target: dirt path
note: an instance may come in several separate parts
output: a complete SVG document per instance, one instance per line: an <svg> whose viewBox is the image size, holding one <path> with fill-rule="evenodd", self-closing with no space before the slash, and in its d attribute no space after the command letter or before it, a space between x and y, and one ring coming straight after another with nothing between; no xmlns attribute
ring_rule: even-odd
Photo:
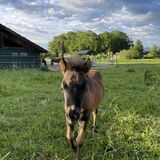
<svg viewBox="0 0 160 160"><path fill-rule="evenodd" d="M95 64L91 67L94 68L109 68L115 66L112 64ZM52 66L49 64L47 65L49 70L52 71L58 71L59 69L58 65L55 64Z"/></svg>

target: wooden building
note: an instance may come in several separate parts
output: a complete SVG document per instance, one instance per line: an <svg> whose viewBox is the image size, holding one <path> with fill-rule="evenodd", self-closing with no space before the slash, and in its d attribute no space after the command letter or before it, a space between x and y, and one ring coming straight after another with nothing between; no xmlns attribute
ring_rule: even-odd
<svg viewBox="0 0 160 160"><path fill-rule="evenodd" d="M0 25L0 68L11 68L14 66L21 68L27 67L28 68L35 68L40 67L41 63L41 60L40 53L47 53L47 50L46 50L34 43L24 37L20 35L8 28L1 24Z"/></svg>

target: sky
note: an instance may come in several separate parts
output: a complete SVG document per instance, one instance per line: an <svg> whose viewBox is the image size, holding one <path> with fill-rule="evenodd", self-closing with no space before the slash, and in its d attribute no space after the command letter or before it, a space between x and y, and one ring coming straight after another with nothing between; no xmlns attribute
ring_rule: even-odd
<svg viewBox="0 0 160 160"><path fill-rule="evenodd" d="M43 47L47 49L48 47L48 42L53 39L54 36L71 31L86 31L91 30L99 34L106 31L119 30L126 33L134 41L140 39L145 47L149 47L155 44L160 45L160 0L0 0L0 23L15 31L25 37Z"/></svg>

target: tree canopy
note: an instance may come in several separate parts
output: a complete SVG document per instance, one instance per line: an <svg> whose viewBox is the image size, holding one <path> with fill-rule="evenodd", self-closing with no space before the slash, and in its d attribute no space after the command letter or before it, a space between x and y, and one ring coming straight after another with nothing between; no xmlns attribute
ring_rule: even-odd
<svg viewBox="0 0 160 160"><path fill-rule="evenodd" d="M113 54L120 51L120 50L127 49L134 43L129 39L129 38L126 33L121 32L116 30L117 31L108 32L104 32L98 35L95 32L91 31L81 32L83 31L71 32L72 31L65 33L67 34L63 34L53 37L52 41L50 41L48 46L51 53L55 55L56 56L60 56L67 52L72 53L72 54L81 50L93 50L97 53L102 52L106 53L108 52L112 52Z"/></svg>
<svg viewBox="0 0 160 160"><path fill-rule="evenodd" d="M145 55L145 58L160 58L160 47L159 47L155 44L153 44L149 51L149 53Z"/></svg>

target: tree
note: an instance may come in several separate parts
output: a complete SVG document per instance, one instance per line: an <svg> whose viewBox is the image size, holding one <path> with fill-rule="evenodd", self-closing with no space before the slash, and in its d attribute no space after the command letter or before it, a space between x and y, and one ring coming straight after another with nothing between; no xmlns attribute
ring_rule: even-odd
<svg viewBox="0 0 160 160"><path fill-rule="evenodd" d="M114 53L121 51L119 50L128 49L132 44L132 42L127 35L128 34L118 31L113 31L110 33L111 37L111 44L110 51L112 51Z"/></svg>
<svg viewBox="0 0 160 160"><path fill-rule="evenodd" d="M130 54L130 59L138 59L140 56L139 52L137 48L137 46L131 46L129 50Z"/></svg>
<svg viewBox="0 0 160 160"><path fill-rule="evenodd" d="M102 33L99 35L92 31L81 32L83 31L71 32L71 31L64 34L62 34L54 37L52 41L50 41L48 45L49 51L53 54L57 56L63 56L63 55L65 52L74 53L81 50L93 50L97 53L102 52L108 53L106 52L112 52L113 54L123 49L128 49L131 44L132 44L129 38L125 33L118 31L112 31L111 33L107 32Z"/></svg>
<svg viewBox="0 0 160 160"><path fill-rule="evenodd" d="M66 40L65 42L66 39L64 34L62 34L58 36L55 36L53 40L51 42L50 41L48 46L51 53L57 55L55 56L60 56L61 53L61 57L67 50L66 43L65 44Z"/></svg>
<svg viewBox="0 0 160 160"><path fill-rule="evenodd" d="M152 44L154 45L150 48L149 53L155 55L156 57L160 57L160 51L159 47L155 44Z"/></svg>
<svg viewBox="0 0 160 160"><path fill-rule="evenodd" d="M127 50L121 50L118 57L121 59L134 59L138 57L139 56L138 52L135 51L133 47L129 47L131 48Z"/></svg>
<svg viewBox="0 0 160 160"><path fill-rule="evenodd" d="M120 57L119 55L120 58L129 59L133 59L142 58L144 54L142 42L139 40L137 40L133 46L132 46L127 50L122 50L120 53Z"/></svg>
<svg viewBox="0 0 160 160"><path fill-rule="evenodd" d="M68 47L68 51L74 53L76 51L77 51L78 46L77 45L77 34L75 32L69 31L71 32L66 33L66 40L67 42L66 43Z"/></svg>
<svg viewBox="0 0 160 160"><path fill-rule="evenodd" d="M160 57L160 48L155 44L154 43L150 49L149 48L149 53L144 56L146 58L156 58Z"/></svg>
<svg viewBox="0 0 160 160"><path fill-rule="evenodd" d="M77 41L78 45L78 51L82 50L86 50L91 49L95 51L97 51L98 47L98 38L96 34L97 33L95 33L91 31L86 31L88 32L77 32L77 37L78 37Z"/></svg>
<svg viewBox="0 0 160 160"><path fill-rule="evenodd" d="M133 51L138 53L136 53L136 58L142 58L144 54L144 51L142 43L140 40L137 40L134 45L133 47Z"/></svg>
<svg viewBox="0 0 160 160"><path fill-rule="evenodd" d="M108 52L110 50L111 46L111 36L109 32L103 32L103 33L99 35L100 39L100 51L103 52Z"/></svg>

